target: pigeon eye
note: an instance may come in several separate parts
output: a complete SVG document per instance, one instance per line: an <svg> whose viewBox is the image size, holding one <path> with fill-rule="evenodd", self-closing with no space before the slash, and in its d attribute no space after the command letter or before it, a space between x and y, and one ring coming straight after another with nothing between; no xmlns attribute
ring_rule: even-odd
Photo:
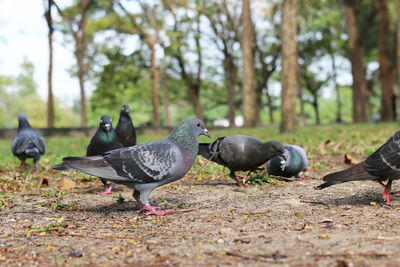
<svg viewBox="0 0 400 267"><path fill-rule="evenodd" d="M103 123L102 119L101 121L100 119L100 123Z"/></svg>
<svg viewBox="0 0 400 267"><path fill-rule="evenodd" d="M196 126L199 127L200 127L200 123L197 123Z"/></svg>

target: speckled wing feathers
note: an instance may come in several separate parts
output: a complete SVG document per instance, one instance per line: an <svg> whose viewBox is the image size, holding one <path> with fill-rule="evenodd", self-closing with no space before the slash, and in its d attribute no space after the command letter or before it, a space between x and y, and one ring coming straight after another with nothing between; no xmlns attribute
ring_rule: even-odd
<svg viewBox="0 0 400 267"><path fill-rule="evenodd" d="M369 173L375 176L381 177L400 176L400 131L398 131L384 144L376 151L368 157L365 161L364 165Z"/></svg>
<svg viewBox="0 0 400 267"><path fill-rule="evenodd" d="M112 166L120 176L126 177L135 181L143 183L149 183L161 180L170 177L177 161L177 148L172 144L164 140L153 143L147 143L132 147L111 151L104 154L104 160Z"/></svg>

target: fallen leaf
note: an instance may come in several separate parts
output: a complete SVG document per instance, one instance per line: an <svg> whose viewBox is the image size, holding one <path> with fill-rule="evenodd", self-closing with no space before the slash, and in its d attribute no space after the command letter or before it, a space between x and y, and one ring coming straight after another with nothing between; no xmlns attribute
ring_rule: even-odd
<svg viewBox="0 0 400 267"><path fill-rule="evenodd" d="M344 156L344 163L347 164L351 164L351 165L359 163L359 161L355 159L346 153Z"/></svg>

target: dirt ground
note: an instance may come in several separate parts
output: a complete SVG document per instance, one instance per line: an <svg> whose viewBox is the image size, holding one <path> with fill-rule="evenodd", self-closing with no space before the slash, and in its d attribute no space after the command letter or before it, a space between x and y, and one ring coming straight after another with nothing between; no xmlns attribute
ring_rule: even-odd
<svg viewBox="0 0 400 267"><path fill-rule="evenodd" d="M14 193L14 199L3 206L0 212L0 262L2 266L38 265L43 266L69 265L104 266L270 266L400 266L400 230L399 223L400 195L395 181L392 196L393 207L388 206L382 199L383 188L375 182L344 183L319 191L313 188L321 183L320 179L327 170L314 170L305 174L318 179L308 180L290 179L286 181L277 180L258 186L237 187L227 176L220 175L212 179L200 179L197 173L190 173L178 182L157 189L150 195L150 202L154 205L167 202L166 206L174 208L177 212L161 217L136 214L139 206L133 199L131 189L118 184L113 195L99 196L98 192L102 189L100 181L96 180L71 186L62 202L69 205L55 209L43 204L43 191L47 187L33 188ZM127 200L117 204L116 197L120 194ZM50 186L55 183L60 187L60 181L49 181ZM346 166L339 164L338 169ZM341 159L329 159L337 162Z"/></svg>

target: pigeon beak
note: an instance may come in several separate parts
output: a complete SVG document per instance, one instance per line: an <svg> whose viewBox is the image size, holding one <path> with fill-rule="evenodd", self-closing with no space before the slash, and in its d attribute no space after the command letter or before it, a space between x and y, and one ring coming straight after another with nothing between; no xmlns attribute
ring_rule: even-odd
<svg viewBox="0 0 400 267"><path fill-rule="evenodd" d="M111 126L112 125L108 124L103 125L105 126L107 132L109 132L111 128Z"/></svg>
<svg viewBox="0 0 400 267"><path fill-rule="evenodd" d="M211 136L206 128L205 130L204 128L203 133L204 135L210 138L211 138Z"/></svg>

